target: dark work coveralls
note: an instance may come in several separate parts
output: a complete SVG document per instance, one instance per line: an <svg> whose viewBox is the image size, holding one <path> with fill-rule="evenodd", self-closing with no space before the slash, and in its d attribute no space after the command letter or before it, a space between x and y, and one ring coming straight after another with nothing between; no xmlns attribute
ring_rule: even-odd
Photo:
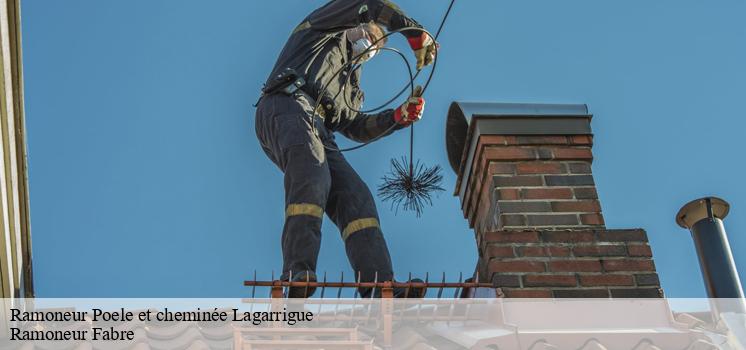
<svg viewBox="0 0 746 350"><path fill-rule="evenodd" d="M381 230L374 200L368 188L344 157L335 142L334 132L338 132L355 141L364 142L382 134L400 128L394 121L392 109L371 115L353 112L347 105L360 111L364 95L359 87L360 69L348 70L337 76L333 74L351 59L351 49L344 31L367 21L373 21L391 30L407 27L421 27L415 21L405 16L397 6L388 1L376 0L334 0L313 12L294 29L278 59L269 80L287 68L293 68L305 78L306 84L300 91L288 96L281 92L264 95L257 106L256 117L256 134L265 153L284 173L285 199L285 222L282 235L283 280L304 271L315 271L320 247L322 217L325 212L340 230L352 268L365 281L372 281L378 272L378 281L393 280L392 265L388 249ZM317 98L322 98L324 108L317 113L313 111ZM405 37L421 35L419 31L404 31ZM325 84L330 84L324 96L319 96ZM315 122L315 134L310 123Z"/></svg>

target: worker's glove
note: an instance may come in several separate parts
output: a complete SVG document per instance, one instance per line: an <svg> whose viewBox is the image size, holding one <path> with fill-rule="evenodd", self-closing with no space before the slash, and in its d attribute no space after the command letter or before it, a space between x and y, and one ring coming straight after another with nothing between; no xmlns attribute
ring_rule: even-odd
<svg viewBox="0 0 746 350"><path fill-rule="evenodd" d="M425 100L421 97L422 93L422 86L416 86L413 93L405 103L395 110L394 117L397 124L404 126L408 126L421 119L424 111Z"/></svg>
<svg viewBox="0 0 746 350"><path fill-rule="evenodd" d="M439 44L433 41L432 37L428 34L423 32L421 35L408 39L410 46L414 52L417 62L416 66L417 70L421 70L425 66L432 64L439 48Z"/></svg>

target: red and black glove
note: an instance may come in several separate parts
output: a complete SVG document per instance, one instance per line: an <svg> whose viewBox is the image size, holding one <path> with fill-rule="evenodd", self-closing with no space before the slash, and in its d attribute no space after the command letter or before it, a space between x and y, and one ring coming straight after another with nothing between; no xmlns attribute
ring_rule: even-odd
<svg viewBox="0 0 746 350"><path fill-rule="evenodd" d="M413 37L407 39L411 48L414 52L417 62L416 68L419 70L428 65L432 64L439 48L439 44L433 41L432 37L428 34L423 32L419 36Z"/></svg>
<svg viewBox="0 0 746 350"><path fill-rule="evenodd" d="M416 86L413 93L405 103L395 110L394 114L394 118L397 123L403 126L408 126L421 119L424 111L425 101L423 97L421 97L422 93L422 86Z"/></svg>

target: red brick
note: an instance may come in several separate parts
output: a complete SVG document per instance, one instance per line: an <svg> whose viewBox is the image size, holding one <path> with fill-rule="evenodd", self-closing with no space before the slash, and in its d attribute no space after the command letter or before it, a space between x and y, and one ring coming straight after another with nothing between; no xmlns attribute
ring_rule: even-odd
<svg viewBox="0 0 746 350"><path fill-rule="evenodd" d="M503 289L505 297L512 298L551 298L552 294L551 290L545 289Z"/></svg>
<svg viewBox="0 0 746 350"><path fill-rule="evenodd" d="M565 145L570 144L570 140L565 136L517 136L515 140L518 144L525 145Z"/></svg>
<svg viewBox="0 0 746 350"><path fill-rule="evenodd" d="M492 182L495 187L513 187L536 186L543 186L543 181L542 176L529 175L517 176L512 176L496 175L492 177Z"/></svg>
<svg viewBox="0 0 746 350"><path fill-rule="evenodd" d="M646 244L635 244L631 245L628 245L628 249L630 257L631 256L648 257L652 257L652 252L650 246Z"/></svg>
<svg viewBox="0 0 746 350"><path fill-rule="evenodd" d="M497 162L490 162L488 169L488 174L511 174L509 175L515 174L516 168L515 164L511 163Z"/></svg>
<svg viewBox="0 0 746 350"><path fill-rule="evenodd" d="M493 286L498 287L520 287L520 281L521 279L519 275L508 275L495 273L492 278L492 282Z"/></svg>
<svg viewBox="0 0 746 350"><path fill-rule="evenodd" d="M532 213L549 212L551 211L551 207L549 202L541 201L499 201L496 207L496 211L500 213Z"/></svg>
<svg viewBox="0 0 746 350"><path fill-rule="evenodd" d="M518 174L561 174L565 172L561 163L555 162L525 162L521 163L517 163L516 167Z"/></svg>
<svg viewBox="0 0 746 350"><path fill-rule="evenodd" d="M547 242L566 243L589 242L593 242L595 238L595 235L593 231L571 231L544 231L540 232L542 241Z"/></svg>
<svg viewBox="0 0 746 350"><path fill-rule="evenodd" d="M601 262L598 260L557 260L555 261L549 261L549 271L558 272L601 272Z"/></svg>
<svg viewBox="0 0 746 350"><path fill-rule="evenodd" d="M567 187L571 186L575 187L580 186L593 186L595 183L592 175L550 175L546 174L548 175L543 175L545 182L546 186L555 187Z"/></svg>
<svg viewBox="0 0 746 350"><path fill-rule="evenodd" d="M498 196L498 200L518 200L519 198L519 190L517 189L499 189L497 192Z"/></svg>
<svg viewBox="0 0 746 350"><path fill-rule="evenodd" d="M484 157L489 160L517 161L534 160L536 159L536 152L534 148L514 147L493 147L487 146L484 150Z"/></svg>
<svg viewBox="0 0 746 350"><path fill-rule="evenodd" d="M518 260L514 261L502 261L498 259L492 259L489 264L489 268L490 272L545 272L545 266L544 262L536 261L522 261Z"/></svg>
<svg viewBox="0 0 746 350"><path fill-rule="evenodd" d="M475 221L475 225L478 223L484 225L484 224L492 222L492 220L493 216L489 214L490 208L488 205L480 205L482 206L478 206Z"/></svg>
<svg viewBox="0 0 746 350"><path fill-rule="evenodd" d="M558 160L592 160L593 156L590 148L566 147L558 147L554 148L551 148L553 159Z"/></svg>
<svg viewBox="0 0 746 350"><path fill-rule="evenodd" d="M562 215L552 214L541 215L537 214L538 215L527 215L527 221L528 225L533 227L542 226L578 226L578 217L574 214L566 214Z"/></svg>
<svg viewBox="0 0 746 350"><path fill-rule="evenodd" d="M519 256L532 257L566 257L570 255L570 249L566 247L558 247L536 246L522 246L517 248L518 254Z"/></svg>
<svg viewBox="0 0 746 350"><path fill-rule="evenodd" d="M572 287L577 285L577 280L575 275L536 275L531 274L523 276L523 285L526 287Z"/></svg>
<svg viewBox="0 0 746 350"><path fill-rule="evenodd" d="M574 201L552 202L552 211L557 212L588 212L597 213L601 211L600 205L597 201L593 200L587 201Z"/></svg>
<svg viewBox="0 0 746 350"><path fill-rule="evenodd" d="M640 229L634 230L607 230L599 231L599 240L603 241L614 242L647 242L648 240L647 235L644 230Z"/></svg>
<svg viewBox="0 0 746 350"><path fill-rule="evenodd" d="M514 226L512 227L521 226L526 226L526 218L522 215L509 214L505 215L499 215L499 227L503 227Z"/></svg>
<svg viewBox="0 0 746 350"><path fill-rule="evenodd" d="M644 274L641 274L635 275L635 278L638 286L656 286L660 287L660 281L658 275L655 273L648 273Z"/></svg>
<svg viewBox="0 0 746 350"><path fill-rule="evenodd" d="M488 242L516 243L531 243L539 241L539 236L538 232L532 231L495 231L485 233L485 241Z"/></svg>
<svg viewBox="0 0 746 350"><path fill-rule="evenodd" d="M602 215L600 214L582 214L580 215L581 223L584 225L604 225L604 220Z"/></svg>
<svg viewBox="0 0 746 350"><path fill-rule="evenodd" d="M487 256L488 258L497 257L515 257L514 252L512 246L506 246L488 245L487 252Z"/></svg>
<svg viewBox="0 0 746 350"><path fill-rule="evenodd" d="M611 289L610 291L613 298L659 298L663 297L663 291L659 288L626 288L622 289Z"/></svg>
<svg viewBox="0 0 746 350"><path fill-rule="evenodd" d="M508 137L506 136L494 135L481 135L479 139L479 144L482 145L507 145L508 143Z"/></svg>
<svg viewBox="0 0 746 350"><path fill-rule="evenodd" d="M590 174L592 173L591 164L588 162L583 162L579 163L572 163L568 164L568 169L570 173L577 174Z"/></svg>
<svg viewBox="0 0 746 350"><path fill-rule="evenodd" d="M603 260L603 266L606 271L614 272L619 271L654 271L655 269L652 260L647 259L641 260L624 259L622 260Z"/></svg>
<svg viewBox="0 0 746 350"><path fill-rule="evenodd" d="M600 274L602 275L580 275L580 282L581 286L629 286L634 285L634 281L633 276L629 275Z"/></svg>
<svg viewBox="0 0 746 350"><path fill-rule="evenodd" d="M593 137L589 135L575 135L571 137L571 141L573 144L580 145L586 145L591 146L593 143Z"/></svg>
<svg viewBox="0 0 746 350"><path fill-rule="evenodd" d="M537 188L535 189L522 189L520 192L521 198L526 199L573 199L573 191L569 188Z"/></svg>
<svg viewBox="0 0 746 350"><path fill-rule="evenodd" d="M626 256L626 251L625 246L621 245L597 245L587 245L577 246L573 248L574 255L579 257L594 256Z"/></svg>
<svg viewBox="0 0 746 350"><path fill-rule="evenodd" d="M552 291L555 298L608 298L610 294L608 289L556 289Z"/></svg>
<svg viewBox="0 0 746 350"><path fill-rule="evenodd" d="M573 191L575 195L575 198L580 199L597 199L598 195L596 189L592 187L585 187L581 188L574 188Z"/></svg>

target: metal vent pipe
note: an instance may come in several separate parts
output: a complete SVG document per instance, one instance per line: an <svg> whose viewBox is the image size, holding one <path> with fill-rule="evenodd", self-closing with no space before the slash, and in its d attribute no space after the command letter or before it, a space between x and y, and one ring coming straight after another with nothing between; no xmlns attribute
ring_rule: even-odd
<svg viewBox="0 0 746 350"><path fill-rule="evenodd" d="M716 306L717 312L736 312L745 313L743 300L744 294L727 236L722 220L728 215L730 205L725 201L716 197L706 197L689 202L681 208L676 217L676 221L681 227L689 229L693 238L709 298L726 299L738 299L729 301L718 301Z"/></svg>

